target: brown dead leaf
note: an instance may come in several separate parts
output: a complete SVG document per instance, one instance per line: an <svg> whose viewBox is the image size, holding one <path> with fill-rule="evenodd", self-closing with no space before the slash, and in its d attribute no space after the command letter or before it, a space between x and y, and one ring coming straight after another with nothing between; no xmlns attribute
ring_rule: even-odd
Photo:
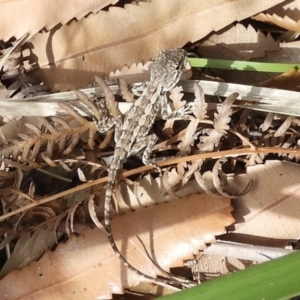
<svg viewBox="0 0 300 300"><path fill-rule="evenodd" d="M137 181L135 185L129 185L125 183L121 182L119 186L120 186L120 190L118 193L118 207L120 214L129 210L137 210L143 207L147 207L151 205L167 202L172 200L172 197L168 193L165 186L162 176L154 178L149 174ZM168 185L171 189L175 191L178 197L185 197L188 195L195 193L199 193L203 192L195 180L191 180L183 185L182 182L182 177L177 173L174 168L167 173L168 177L167 176ZM103 214L103 207L101 212L100 210L97 212ZM177 186L180 186L180 189L178 190Z"/></svg>
<svg viewBox="0 0 300 300"><path fill-rule="evenodd" d="M204 41L198 49L202 56L208 58L229 59L248 60L265 56L265 51L272 51L279 50L279 42L275 41L270 34L266 35L260 31L256 31L250 24L247 28L241 24L237 24L226 31L219 32L212 35L206 39Z"/></svg>
<svg viewBox="0 0 300 300"><path fill-rule="evenodd" d="M25 126L26 123L30 123L40 127L41 123L38 117L23 117L18 120L17 121L14 117L4 125L0 127L0 131L6 139L10 140L11 139L16 139L18 136L18 134L31 134L32 132L29 128Z"/></svg>
<svg viewBox="0 0 300 300"><path fill-rule="evenodd" d="M39 259L43 253L45 253L48 249L53 247L57 241L57 237L56 232L51 223L50 225L45 228L40 228L32 234L30 232L22 234L15 247L14 250L8 260L7 260L0 273L0 278L2 278L6 275L12 270L21 269L29 263L27 262Z"/></svg>
<svg viewBox="0 0 300 300"><path fill-rule="evenodd" d="M191 120L185 130L185 134L182 136L181 141L178 145L178 149L181 151L177 154L180 156L183 156L189 154L187 153L191 153L191 146L194 145L195 141L195 137L194 136L197 130L198 124L199 122L196 118L195 120Z"/></svg>
<svg viewBox="0 0 300 300"><path fill-rule="evenodd" d="M283 0L266 1L250 0L230 1L218 0L208 1L178 0L169 1L163 0L154 0L149 3L142 2L137 5L126 5L124 9L111 7L108 12L101 11L95 15L91 15L77 22L75 21L58 29L54 29L49 32L38 34L32 38L29 45L32 52L38 59L39 70L33 73L49 87L58 90L75 89L92 83L95 75L107 74L111 71L136 62L141 62L154 57L160 50L168 48L181 47L188 42L193 42L202 38L209 33L223 28L234 21L244 19L281 2ZM222 18L215 18L216 15L222 15Z"/></svg>
<svg viewBox="0 0 300 300"><path fill-rule="evenodd" d="M13 300L22 298L23 300L70 299L75 300L103 298L110 298L112 293L122 293L124 288L135 285L143 279L123 266L112 250L105 235L100 230L92 229L87 229L80 237L72 236L66 244L59 245L55 251L46 253L39 261L20 271L15 271L11 273L0 282L0 298ZM168 270L171 266L182 265L182 261L192 256L194 252L206 247L204 243L211 243L215 241L215 235L223 234L226 226L230 225L234 221L231 215L230 199L219 199L211 198L205 194L201 195L194 194L179 201L173 201L167 204L146 208L137 212L128 213L112 221L112 228L119 248L133 265L154 277L158 272L146 256L136 236L140 237L149 251L155 254L155 259L163 269ZM12 282L19 283L12 286Z"/></svg>
<svg viewBox="0 0 300 300"><path fill-rule="evenodd" d="M212 151L215 147L219 145L220 140L224 134L226 134L227 130L230 128L228 124L231 120L232 109L231 107L233 103L238 96L238 93L235 93L226 98L226 99L222 104L217 106L217 110L218 112L214 114L214 129L208 128L205 131L207 135L205 137L204 135L200 137L200 142L198 145L199 150L204 151Z"/></svg>
<svg viewBox="0 0 300 300"><path fill-rule="evenodd" d="M151 63L151 61L149 61L144 64L140 63L135 63L130 66L131 67L125 66L119 70L115 71L115 72L111 71L108 76L111 79L116 79L121 78L125 79L127 84L135 83L136 82L149 81L150 76L149 67Z"/></svg>
<svg viewBox="0 0 300 300"><path fill-rule="evenodd" d="M150 77L149 65L150 66L152 62L153 61L148 61L144 64L140 63L135 63L133 64L129 67L125 65L120 70L112 71L109 73L108 78L114 80L114 79L118 79L120 78L125 79L127 84L131 84L139 82L149 81ZM181 76L181 80L187 80L191 78L192 76L192 71L190 67L186 67L188 68L182 72L184 73Z"/></svg>
<svg viewBox="0 0 300 300"><path fill-rule="evenodd" d="M234 213L237 221L235 233L238 233L274 239L299 239L300 233L300 193L299 182L300 170L298 165L285 162L275 161L268 161L263 165L258 165L247 168L247 174L238 176L229 185L238 188L250 178L254 180L254 185L250 192L237 202ZM273 246L272 241L270 241L270 246Z"/></svg>
<svg viewBox="0 0 300 300"><path fill-rule="evenodd" d="M267 80L261 84L261 86L275 88L297 91L299 91L300 89L300 70L296 69L297 68L292 68L292 69L284 73L277 76L275 76Z"/></svg>
<svg viewBox="0 0 300 300"><path fill-rule="evenodd" d="M2 49L1 51L3 56L0 56L0 70L5 71L7 71L10 67L12 68L16 66L9 66L11 63L15 63L15 59L14 62L9 61L9 59L18 57L21 51L21 47L24 42L29 38L29 35L28 34L24 34L22 37L12 44L14 44L14 45L7 49ZM8 66L4 66L6 62L9 65Z"/></svg>
<svg viewBox="0 0 300 300"><path fill-rule="evenodd" d="M280 5L276 5L271 9L267 11L282 11L284 10L286 12L290 10L300 10L300 2L297 0L288 0L290 1L286 1Z"/></svg>
<svg viewBox="0 0 300 300"><path fill-rule="evenodd" d="M300 41L292 41L294 42L280 43L280 50L278 51L268 51L266 52L266 56L263 60L259 59L259 61L275 62L292 63L298 64L299 62L299 55Z"/></svg>
<svg viewBox="0 0 300 300"><path fill-rule="evenodd" d="M284 17L281 17L276 14L271 14L273 15L266 13L259 13L259 14L251 18L258 21L267 22L269 22L274 24L285 29L296 32L300 32L300 21L296 21L285 15Z"/></svg>
<svg viewBox="0 0 300 300"><path fill-rule="evenodd" d="M183 93L183 89L181 86L177 86L171 90L170 93L169 98L171 99L173 106L175 110L178 110L183 107L186 103L186 101L182 99L184 95ZM167 120L164 126L163 131L166 136L171 136L174 132L173 128L175 120L174 118Z"/></svg>
<svg viewBox="0 0 300 300"><path fill-rule="evenodd" d="M266 117L265 117L264 121L261 125L260 128L262 131L263 132L269 129L272 123L274 117L274 113L267 113Z"/></svg>
<svg viewBox="0 0 300 300"><path fill-rule="evenodd" d="M285 135L286 132L290 127L292 123L295 118L294 116L288 116L285 120L277 130L274 134L274 137L279 137Z"/></svg>
<svg viewBox="0 0 300 300"><path fill-rule="evenodd" d="M283 3L279 5L277 5L267 10L267 13L272 14L276 14L280 16L287 16L291 18L291 19L298 20L300 17L300 2L297 0L289 0L291 1L286 1Z"/></svg>
<svg viewBox="0 0 300 300"><path fill-rule="evenodd" d="M194 108L193 113L196 118L200 120L204 120L204 119L208 118L207 113L208 104L206 103L205 98L205 94L200 84L194 84L194 88L195 100L194 99L195 104Z"/></svg>
<svg viewBox="0 0 300 300"><path fill-rule="evenodd" d="M184 95L183 92L183 88L181 86L177 86L171 90L169 98L171 99L175 110L179 110L179 109L183 108L186 103L186 101L182 99Z"/></svg>
<svg viewBox="0 0 300 300"><path fill-rule="evenodd" d="M200 273L205 279L213 279L220 276L235 272L238 270L242 270L253 265L254 263L250 261L235 259L237 258L230 258L221 256L213 255L204 255L199 259L198 264L194 268L194 272L197 272L200 277Z"/></svg>
<svg viewBox="0 0 300 300"><path fill-rule="evenodd" d="M69 0L62 1L44 0L23 0L21 1L10 1L0 4L0 18L1 22L0 33L0 39L6 41L12 37L18 38L27 33L34 35L43 28L45 28L49 30L60 23L65 24L74 18L79 19L92 12L95 13L110 4L115 4L119 0L100 0L85 1L77 0L79 1Z"/></svg>

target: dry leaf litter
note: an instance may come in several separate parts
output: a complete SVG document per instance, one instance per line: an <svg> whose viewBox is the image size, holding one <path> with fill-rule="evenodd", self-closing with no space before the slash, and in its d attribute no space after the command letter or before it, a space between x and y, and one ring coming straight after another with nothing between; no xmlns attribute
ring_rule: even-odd
<svg viewBox="0 0 300 300"><path fill-rule="evenodd" d="M242 241L252 244L273 247L285 247L293 240L299 239L299 233L290 217L298 211L298 167L282 161L299 162L299 118L236 107L237 92L224 99L205 95L200 84L194 83L194 93L187 93L179 86L173 89L168 96L173 108L178 109L188 102L193 103L193 120L157 120L152 129L160 137L153 154L157 163L164 169L161 176L142 165L138 156L129 159L124 168L124 172L114 195L113 231L119 247L136 267L153 276L166 275L158 266L169 273L171 267L182 266L184 259L193 272L193 280L198 282L248 266L254 262L227 258L213 271L208 265L217 266L216 256L199 255L199 250L204 250L209 243L216 243L216 236L229 232L223 239ZM134 98L124 83L120 82L123 101L119 95L112 97L107 90L101 98L96 94L90 97L79 91L75 91L81 106L74 102L57 102L64 114L46 117L21 117L16 119L7 115L1 117L0 179L2 212L1 217L1 250L5 256L1 268L0 290L14 299L34 294L35 299L52 299L63 294L53 287L59 286L65 296L70 298L76 289L76 299L98 296L100 290L103 297L111 297L112 293L122 293L142 280L121 265L111 250L103 232L90 227L102 227L101 221L107 169L113 149L113 130L101 134L96 130L107 122L107 107L113 108L110 113L115 114L120 101L131 103ZM10 100L45 95L58 89L78 88L92 83L94 76L120 68L111 74L110 78L123 77L130 82L143 81L147 78L147 64L137 64L121 69L125 63L129 65L153 57L160 49L153 45L141 56L139 48L120 38L104 35L103 43L108 45L109 41L125 53L128 46L136 50L126 56L114 52L114 59L109 59L111 47L103 47L94 40L90 44L95 50L86 52L85 59L99 66L100 70L92 71L88 62L83 69L78 62L86 44L83 38L76 47L53 48L56 62L49 60L44 48L53 31L45 31L28 40L23 47L24 39L18 43L2 42L1 98ZM250 25L235 24L225 31L210 35L189 49L208 57L217 57L211 49L218 51L218 58L237 59L272 59L271 50L282 54L289 48L273 36L264 34ZM241 77L229 72L210 70L199 75L198 70L193 70L195 79L204 78L298 90L298 71L292 70L279 76L263 75L253 79L252 75ZM189 41L198 41L213 30L211 26L200 32L193 33L178 25L192 9L198 16L215 13L219 10L229 11L232 4L228 1L224 7L216 0L216 10L202 5L196 7L187 2L185 7L178 6L178 17L171 30L177 34L181 30L190 34L179 34L182 40L172 38L163 48L178 47ZM99 17L116 19L120 11L113 7L107 12L101 12L61 27L53 37L53 45L59 44L60 39L69 35L80 25L91 31ZM145 28L150 26L147 18L159 6L164 13L170 9L166 3L155 1L125 6L122 13L138 17L142 11L145 15ZM260 13L254 19L273 23L290 31L297 31L297 20L284 14L280 18L275 10L269 13ZM157 14L157 25L160 30L141 39L132 36L133 43L148 43L152 45L167 21ZM42 25L50 30L57 23L65 23L73 17L80 19L80 12L73 12L71 16L59 17ZM268 222L275 222L274 213L281 216L282 227L289 228L284 236L274 227L272 232ZM20 281L20 276L34 278L31 282L12 291L9 283ZM238 16L227 13L224 23L215 25L214 30L220 29L236 20ZM239 18L250 17L268 8L258 5ZM24 54L33 49L41 65L34 65ZM74 68L82 70L69 77L65 70ZM41 25L37 26L26 31L32 33L39 32ZM124 29L109 29L121 33L131 24L123 23ZM100 7L86 8L88 12L96 12ZM99 284L99 275L108 274ZM196 19L191 18L187 26L192 26ZM18 38L23 34L9 33ZM56 67L45 68L54 63Z"/></svg>

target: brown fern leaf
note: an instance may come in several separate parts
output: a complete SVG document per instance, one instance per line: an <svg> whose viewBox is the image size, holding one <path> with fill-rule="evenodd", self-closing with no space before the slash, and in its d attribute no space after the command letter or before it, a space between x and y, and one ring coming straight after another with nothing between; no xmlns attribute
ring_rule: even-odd
<svg viewBox="0 0 300 300"><path fill-rule="evenodd" d="M44 195L56 194L77 184L70 180L77 174L77 170L82 167L83 171L87 173L87 179L95 169L85 170L84 165L76 164L72 162L65 162L63 167L52 168L48 166L38 170L33 170L24 174L19 169L16 173L15 183L10 187L5 187L0 190L3 217L8 216L0 224L0 250L4 248L10 253L0 273L0 278L2 278L9 272L16 269L20 269L28 265L31 261L39 259L44 252L52 248L58 243L58 239L64 234L68 235L80 228L85 228L77 221L86 222L86 217L84 211L88 211L84 207L85 203L89 198L91 192L88 188L81 192L75 193L70 193L54 201L29 208L27 210L9 217L8 213L29 205L35 202L43 199Z"/></svg>
<svg viewBox="0 0 300 300"><path fill-rule="evenodd" d="M57 117L50 117L46 119L40 118L42 125L39 129L36 125L28 123L24 124L33 132L29 135L19 134L19 140L6 140L5 143L0 150L0 160L4 161L7 159L21 163L25 163L35 168L40 167L41 163L45 162L53 167L56 164L51 162L51 159L55 154L66 155L70 153L74 150L83 134L88 132L89 134L87 143L90 149L94 147L94 139L96 132L96 127L94 122L91 122L80 116L69 104L64 103L59 105L62 107L81 124L77 127L70 127L67 122Z"/></svg>
<svg viewBox="0 0 300 300"><path fill-rule="evenodd" d="M217 107L218 113L215 113L214 128L212 129L209 128L205 130L207 135L207 136L200 136L200 142L198 145L199 150L204 151L212 151L215 147L219 145L220 140L229 129L230 128L228 124L231 120L230 116L232 112L231 106L235 100L238 96L238 94L234 93L227 98L221 105Z"/></svg>
<svg viewBox="0 0 300 300"><path fill-rule="evenodd" d="M50 89L42 83L33 78L27 74L25 72L23 65L23 56L21 52L21 47L24 42L28 37L28 33L20 39L12 44L8 42L0 44L0 59L2 55L2 59L0 61L0 71L2 68L1 79L2 83L6 86L6 90L3 96L7 98L17 99L22 98L47 94L50 92Z"/></svg>

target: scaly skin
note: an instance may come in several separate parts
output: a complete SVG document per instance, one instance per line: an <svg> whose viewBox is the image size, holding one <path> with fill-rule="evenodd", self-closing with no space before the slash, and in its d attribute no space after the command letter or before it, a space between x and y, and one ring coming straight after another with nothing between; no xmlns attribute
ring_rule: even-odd
<svg viewBox="0 0 300 300"><path fill-rule="evenodd" d="M115 139L116 145L112 161L110 165L105 197L104 212L104 221L109 241L113 250L126 267L144 278L154 282L160 282L170 284L181 284L174 280L154 278L141 272L131 265L127 261L122 255L117 247L111 231L110 216L110 210L113 191L117 176L127 158L145 148L143 155L143 162L150 165L149 157L157 140L156 135L147 135L157 115L160 114L165 118L169 118L166 112L166 97L163 95L177 84L186 65L187 59L186 51L182 49L174 49L172 50L165 50L160 52L154 61L150 73L151 75L149 84L139 99L135 101L132 107L125 116L124 121L120 129L115 132L119 132L119 136L115 135ZM177 114L173 112L171 118Z"/></svg>

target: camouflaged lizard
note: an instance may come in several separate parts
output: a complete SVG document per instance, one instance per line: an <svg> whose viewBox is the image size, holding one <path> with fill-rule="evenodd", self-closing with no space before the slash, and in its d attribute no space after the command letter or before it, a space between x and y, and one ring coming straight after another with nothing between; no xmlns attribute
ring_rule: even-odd
<svg viewBox="0 0 300 300"><path fill-rule="evenodd" d="M104 207L104 220L106 232L111 246L116 254L126 267L145 278L154 282L158 282L172 284L181 284L175 280L154 278L141 272L128 263L122 255L117 247L111 231L110 216L110 212L113 190L116 183L118 173L122 168L124 163L129 156L136 154L144 149L142 160L145 165L153 165L150 161L150 155L154 146L157 142L157 138L155 134L148 134L156 117L159 115L164 119L175 118L185 116L189 109L185 108L168 114L168 106L166 92L171 90L178 82L187 63L187 54L185 50L181 49L174 49L170 50L164 50L159 53L152 65L150 71L150 82L142 94L133 104L129 111L122 117L115 117L115 149L112 161L109 168Z"/></svg>

